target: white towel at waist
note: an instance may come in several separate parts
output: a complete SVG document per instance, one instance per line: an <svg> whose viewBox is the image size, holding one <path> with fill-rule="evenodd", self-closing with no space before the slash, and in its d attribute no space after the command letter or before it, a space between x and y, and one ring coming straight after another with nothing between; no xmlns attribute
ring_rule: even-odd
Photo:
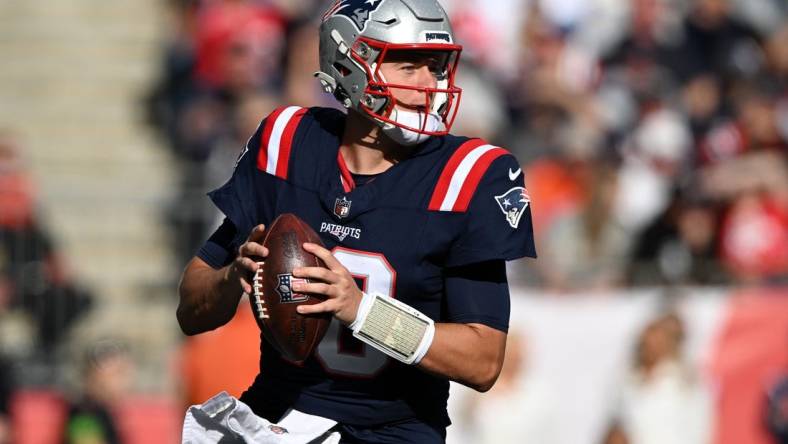
<svg viewBox="0 0 788 444"><path fill-rule="evenodd" d="M339 433L331 430L337 423L332 420L290 409L276 425L254 414L249 406L225 392L222 392L202 404L191 406L185 416L182 438L182 444L273 444L337 444L340 439Z"/></svg>

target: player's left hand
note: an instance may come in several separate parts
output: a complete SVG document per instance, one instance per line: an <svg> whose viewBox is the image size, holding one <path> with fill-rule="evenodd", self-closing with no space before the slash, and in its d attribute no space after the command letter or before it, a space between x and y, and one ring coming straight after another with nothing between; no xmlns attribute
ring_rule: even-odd
<svg viewBox="0 0 788 444"><path fill-rule="evenodd" d="M300 293L307 293L324 295L327 299L320 303L312 305L301 305L296 308L300 314L309 314L330 312L343 324L348 325L355 320L362 297L362 292L358 287L351 273L332 255L330 251L319 245L311 243L304 243L303 248L308 252L313 254L322 260L328 268L318 267L301 267L293 269L293 276L315 280L320 282L302 283L293 283L293 290Z"/></svg>

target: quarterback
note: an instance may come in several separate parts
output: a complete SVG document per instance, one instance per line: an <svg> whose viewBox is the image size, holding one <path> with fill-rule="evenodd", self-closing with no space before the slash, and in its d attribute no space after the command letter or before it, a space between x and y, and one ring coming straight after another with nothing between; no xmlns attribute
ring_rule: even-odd
<svg viewBox="0 0 788 444"><path fill-rule="evenodd" d="M484 392L494 385L503 363L510 302L504 261L535 255L529 200L520 164L508 151L479 139L449 135L463 92L453 83L461 51L444 10L435 0L338 0L324 13L320 29L320 70L315 76L346 110L282 106L265 118L245 147L228 182L209 196L226 217L223 224L205 243L183 273L177 319L188 336L218 328L231 320L243 293L252 293L249 277L259 269L252 257L264 257L269 253L262 245L266 226L282 213L294 213L318 232L326 248L308 243L302 247L322 259L328 268L303 268L292 270L301 283L293 285L293 291L321 295L326 301L297 309L303 314L329 312L334 316L330 328L310 359L302 363L289 362L261 337L260 373L240 399L258 416L275 423L290 409L331 420L343 442L398 443L443 443L449 421L446 408L450 379ZM372 324L387 310L421 328L411 330L410 350L392 350Z"/></svg>

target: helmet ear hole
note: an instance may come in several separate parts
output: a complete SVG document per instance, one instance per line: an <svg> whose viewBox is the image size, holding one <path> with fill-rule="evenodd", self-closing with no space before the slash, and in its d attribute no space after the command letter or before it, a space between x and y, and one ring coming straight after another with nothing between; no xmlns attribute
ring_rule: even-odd
<svg viewBox="0 0 788 444"><path fill-rule="evenodd" d="M338 62L334 62L333 66L338 73L343 77L345 77L351 73L350 69L349 69Z"/></svg>
<svg viewBox="0 0 788 444"><path fill-rule="evenodd" d="M350 97L344 89L339 85L334 92L334 96L344 107L348 109L352 107L352 101Z"/></svg>

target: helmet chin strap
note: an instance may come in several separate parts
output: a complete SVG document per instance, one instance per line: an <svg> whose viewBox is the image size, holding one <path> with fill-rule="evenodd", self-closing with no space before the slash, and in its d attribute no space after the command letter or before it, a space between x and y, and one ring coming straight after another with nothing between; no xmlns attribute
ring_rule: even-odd
<svg viewBox="0 0 788 444"><path fill-rule="evenodd" d="M401 145L408 146L412 146L423 142L429 139L431 135L425 134L405 128L404 126L414 128L422 128L426 131L431 132L443 131L444 127L441 117L435 113L416 112L399 109L395 107L391 114L390 119L398 124L383 123L382 127L382 131L390 138Z"/></svg>

